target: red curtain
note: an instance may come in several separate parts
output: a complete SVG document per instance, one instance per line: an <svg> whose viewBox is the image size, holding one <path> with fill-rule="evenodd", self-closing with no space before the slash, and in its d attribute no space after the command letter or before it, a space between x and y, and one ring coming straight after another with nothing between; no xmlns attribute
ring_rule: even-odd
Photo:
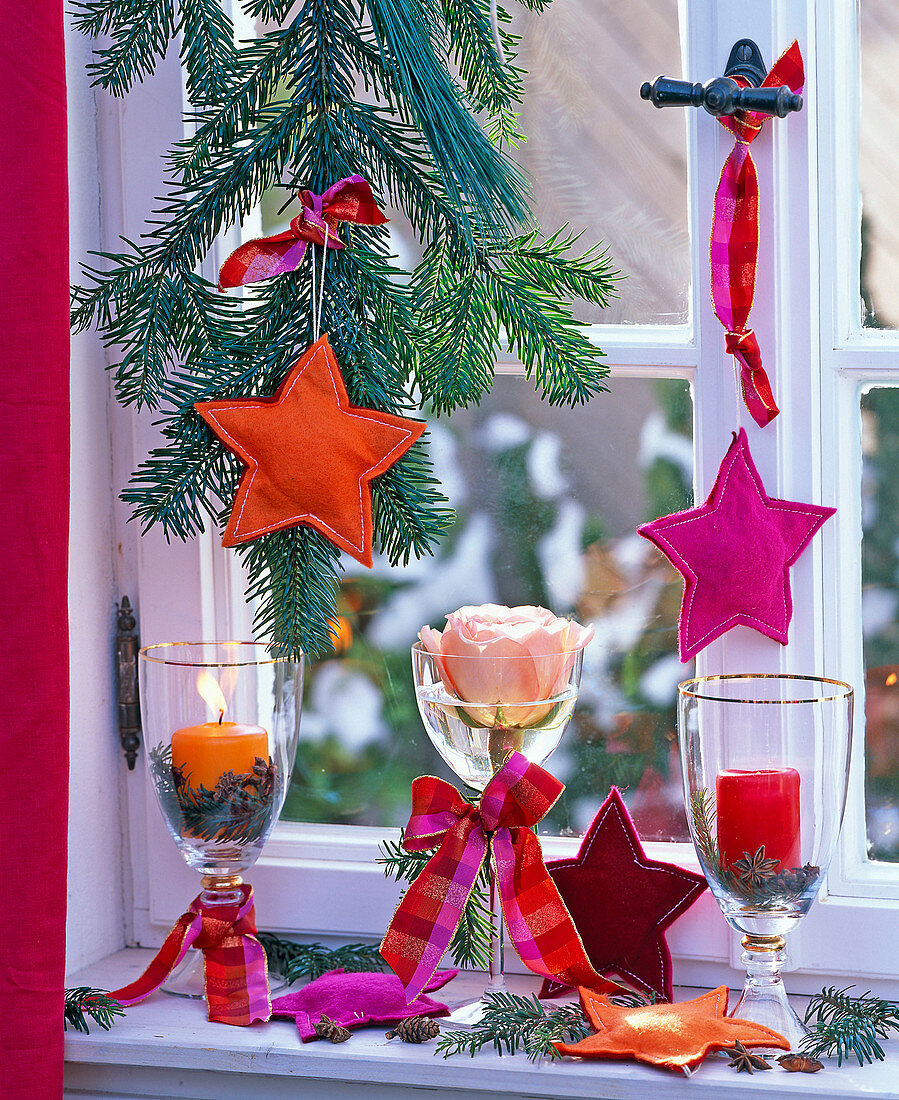
<svg viewBox="0 0 899 1100"><path fill-rule="evenodd" d="M0 733L3 795L0 804L0 878L4 899L0 956L0 1092L6 1100L53 1098L62 1092L68 749L67 551L69 504L69 374L66 119L62 0L31 0L22 4L5 3L0 35L4 97L0 134L0 476Z"/></svg>

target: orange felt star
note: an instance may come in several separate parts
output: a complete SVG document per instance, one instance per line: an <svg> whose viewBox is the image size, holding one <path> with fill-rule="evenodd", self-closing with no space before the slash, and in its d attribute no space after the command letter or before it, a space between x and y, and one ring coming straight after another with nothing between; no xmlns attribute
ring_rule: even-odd
<svg viewBox="0 0 899 1100"><path fill-rule="evenodd" d="M674 1004L659 1004L637 1007L620 1007L613 1004L606 997L585 988L579 989L582 1006L597 1033L575 1044L554 1044L559 1053L582 1057L631 1058L651 1064L674 1069L691 1068L699 1064L709 1052L731 1046L738 1040L746 1047L771 1046L789 1050L791 1046L783 1036L757 1023L727 1016L728 989L722 986L693 1000Z"/></svg>
<svg viewBox="0 0 899 1100"><path fill-rule="evenodd" d="M370 482L396 462L424 432L426 423L350 405L340 368L325 335L303 354L270 398L197 402L195 408L225 445L247 463L223 537L223 546L232 546L278 530L302 524L317 528L331 541L368 567L372 565L372 508Z"/></svg>

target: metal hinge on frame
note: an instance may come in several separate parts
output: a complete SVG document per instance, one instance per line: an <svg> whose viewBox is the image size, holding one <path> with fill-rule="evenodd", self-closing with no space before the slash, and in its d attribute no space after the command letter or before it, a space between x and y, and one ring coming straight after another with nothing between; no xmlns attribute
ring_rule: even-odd
<svg viewBox="0 0 899 1100"><path fill-rule="evenodd" d="M138 682L138 657L139 645L136 617L127 596L123 596L121 604L117 606L116 649L118 719L120 739L129 770L134 769L140 745L141 721Z"/></svg>

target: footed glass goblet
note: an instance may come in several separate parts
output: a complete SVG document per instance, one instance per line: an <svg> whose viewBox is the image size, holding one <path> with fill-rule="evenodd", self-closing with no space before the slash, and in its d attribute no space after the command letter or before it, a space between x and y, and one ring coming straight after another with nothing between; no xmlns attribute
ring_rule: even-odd
<svg viewBox="0 0 899 1100"><path fill-rule="evenodd" d="M140 698L147 764L165 824L186 863L202 876L204 906L233 905L241 899L241 873L255 863L277 820L286 795L296 751L302 701L303 662L273 657L263 643L227 642L153 644L140 650ZM199 952L190 952L162 986L166 991L189 996L204 996L203 958Z"/></svg>
<svg viewBox="0 0 899 1100"><path fill-rule="evenodd" d="M577 698L583 659L583 649L543 657L521 656L494 657L454 656L451 660L461 682L484 685L484 698L463 698L446 685L437 658L419 643L412 647L413 672L418 706L427 734L444 761L467 786L481 792L514 751L520 752L531 762L542 766L558 745L573 713ZM505 991L503 959L504 923L492 862L488 866L490 915L493 929L484 994ZM509 702L496 697L502 686L534 682L554 685L552 696L528 701L510 692ZM485 1004L483 997L454 1011L445 1023L457 1026L472 1026L480 1020Z"/></svg>
<svg viewBox="0 0 899 1100"><path fill-rule="evenodd" d="M743 993L732 1015L763 1024L785 1036L795 1050L806 1029L788 1002L781 974L786 958L785 937L810 909L833 856L845 806L852 723L853 690L846 683L809 676L742 674L702 677L679 684L678 726L689 824L700 865L729 926L742 934L743 960L747 973Z"/></svg>

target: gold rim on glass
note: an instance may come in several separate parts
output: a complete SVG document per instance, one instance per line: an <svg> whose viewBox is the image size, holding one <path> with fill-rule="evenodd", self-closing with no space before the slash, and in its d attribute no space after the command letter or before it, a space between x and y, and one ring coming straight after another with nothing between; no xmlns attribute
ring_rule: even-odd
<svg viewBox="0 0 899 1100"><path fill-rule="evenodd" d="M241 647L251 647L255 649L264 649L264 643L251 641L181 642L157 643L139 649L139 656L144 660L149 662L186 667L210 668L227 667L245 667L292 663L297 663L295 659L275 656L262 658L230 661L218 660L177 660L160 656L155 651L163 650L171 651L189 647L232 647L236 650Z"/></svg>
<svg viewBox="0 0 899 1100"><path fill-rule="evenodd" d="M780 705L820 703L845 699L851 700L855 690L846 682L824 677L794 674L735 673L705 676L685 680L678 685L678 694L703 700L760 705ZM693 686L720 681L755 680L768 680L797 681L831 685L844 690L836 694L805 699L767 699L723 697L690 690Z"/></svg>

